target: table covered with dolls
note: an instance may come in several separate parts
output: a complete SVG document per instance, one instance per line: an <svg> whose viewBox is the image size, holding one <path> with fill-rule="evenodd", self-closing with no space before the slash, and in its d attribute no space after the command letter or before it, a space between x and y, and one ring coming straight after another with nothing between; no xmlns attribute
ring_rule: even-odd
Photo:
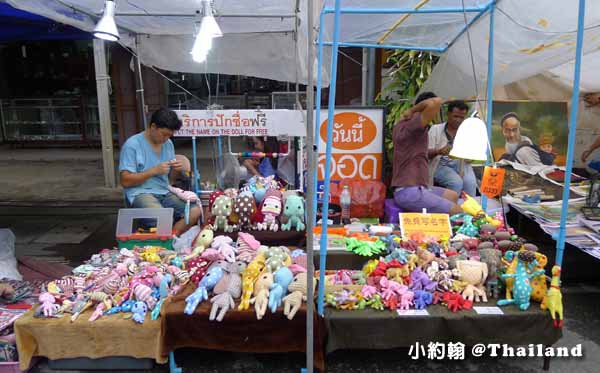
<svg viewBox="0 0 600 373"><path fill-rule="evenodd" d="M165 363L168 357L161 354L161 323L159 319L161 306L167 297L178 292L190 277L189 273L170 263L181 265L175 252L158 247L136 248L132 250L104 250L94 255L84 264L74 269L72 274L46 284L37 305L14 324L21 369L27 369L33 356L42 356L54 360L77 358L131 357L152 359L159 363Z"/></svg>
<svg viewBox="0 0 600 373"><path fill-rule="evenodd" d="M475 200L468 198L463 206L464 213L450 217L453 233L451 237L433 237L417 232L408 236L390 226L375 228L376 234L343 232L347 252L342 255L328 254L328 270L324 272L324 321L327 332L326 352L330 352L340 349L386 349L408 347L417 342L461 342L467 346L483 343L505 343L511 345L535 344L552 345L562 337L562 303L560 293L559 266L550 267L546 256L539 252L538 247L525 241L506 225L501 214L491 217L484 214ZM341 256L344 264L353 264L343 269L335 256ZM549 285L544 270L553 276Z"/></svg>
<svg viewBox="0 0 600 373"><path fill-rule="evenodd" d="M190 316L183 313L186 306L185 298L193 292L195 286L190 286L180 294L171 298L165 305L165 312L163 316L163 329L162 347L163 355L180 348L195 348L237 352L260 353L273 353L304 352L306 347L306 303L302 304L291 320L284 314L284 307L279 307L274 314L268 309L259 321L253 306L246 310L240 310L236 308L227 312L221 322L210 320L212 305L209 301L202 302ZM315 328L315 343L314 348L315 364L317 368L323 369L325 364L324 336L320 334L324 332L324 328L320 326ZM315 325L322 320L315 315Z"/></svg>

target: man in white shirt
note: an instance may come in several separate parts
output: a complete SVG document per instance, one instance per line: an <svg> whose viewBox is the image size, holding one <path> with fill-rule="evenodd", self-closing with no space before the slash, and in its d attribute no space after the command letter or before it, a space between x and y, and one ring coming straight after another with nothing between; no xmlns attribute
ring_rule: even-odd
<svg viewBox="0 0 600 373"><path fill-rule="evenodd" d="M465 161L461 160L452 159L448 157L450 151L459 126L463 121L468 111L468 107L464 101L453 101L448 104L447 118L447 122L432 126L429 131L429 148L428 152L429 162L429 181L431 186L434 183L440 186L454 191L460 195L463 191L471 196L475 196L476 192L476 179L471 165Z"/></svg>
<svg viewBox="0 0 600 373"><path fill-rule="evenodd" d="M500 123L504 137L506 142L505 147L505 153L500 159L506 159L526 165L533 166L543 165L538 151L533 147L533 143L530 138L521 135L520 126L520 120L517 114L511 111L503 116Z"/></svg>

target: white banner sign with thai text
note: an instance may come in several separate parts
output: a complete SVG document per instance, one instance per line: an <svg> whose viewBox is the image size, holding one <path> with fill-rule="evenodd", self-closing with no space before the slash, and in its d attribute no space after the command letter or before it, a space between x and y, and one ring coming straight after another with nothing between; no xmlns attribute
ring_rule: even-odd
<svg viewBox="0 0 600 373"><path fill-rule="evenodd" d="M283 136L306 137L306 127L303 111L278 109L279 110L175 110L182 122L182 128L173 135L177 137L207 137L230 136Z"/></svg>

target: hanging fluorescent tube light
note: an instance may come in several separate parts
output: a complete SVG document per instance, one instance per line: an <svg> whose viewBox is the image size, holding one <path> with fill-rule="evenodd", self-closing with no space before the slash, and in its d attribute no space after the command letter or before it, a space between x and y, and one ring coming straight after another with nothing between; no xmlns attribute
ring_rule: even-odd
<svg viewBox="0 0 600 373"><path fill-rule="evenodd" d="M208 0L203 0L204 10L203 16L201 20L199 29L196 36L191 52L192 58L195 62L201 63L205 61L208 54L212 47L212 39L224 36L212 13L212 8Z"/></svg>
<svg viewBox="0 0 600 373"><path fill-rule="evenodd" d="M93 32L94 37L105 40L112 41L116 41L120 38L118 30L114 19L115 9L116 5L114 0L106 0L103 15L97 24Z"/></svg>

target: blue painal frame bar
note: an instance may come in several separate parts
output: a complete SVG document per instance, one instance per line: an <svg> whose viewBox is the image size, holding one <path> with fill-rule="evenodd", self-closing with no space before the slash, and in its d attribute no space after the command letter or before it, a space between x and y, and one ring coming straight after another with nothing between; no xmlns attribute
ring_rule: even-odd
<svg viewBox="0 0 600 373"><path fill-rule="evenodd" d="M429 51L443 53L471 26L486 12L490 11L490 42L488 48L488 78L487 101L487 124L488 138L491 138L492 111L493 107L494 37L494 17L496 0L492 0L484 7L475 9L471 7L470 12L480 12L477 16L470 20L446 47L421 47L401 46L361 43L339 42L340 14L404 14L466 12L467 8L453 9L447 8L436 11L432 9L373 9L341 8L341 0L335 0L335 8L325 8L321 11L318 41L318 66L315 108L315 129L320 122L323 50L323 45L332 45L332 57L330 75L330 87L334 87L329 93L325 167L323 201L322 231L320 239L320 274L318 294L318 314L324 316L324 276L326 264L327 246L327 225L330 193L329 191L332 145L333 120L335 104L335 88L337 80L337 54L340 46L347 46L369 48L406 49ZM560 229L557 244L556 265L562 265L566 233L565 227L566 223L575 138L575 133L578 108L579 85L582 53L585 9L585 0L579 0L579 6L576 55L571 110L569 125L570 130L568 142L566 175L563 194ZM332 42L323 42L323 33L324 15L334 13L334 30ZM312 197L315 201L315 212L311 218L316 222L317 191L316 181ZM482 207L486 208L487 200L482 197ZM313 149L319 154L318 145ZM315 182L317 172L315 168Z"/></svg>

